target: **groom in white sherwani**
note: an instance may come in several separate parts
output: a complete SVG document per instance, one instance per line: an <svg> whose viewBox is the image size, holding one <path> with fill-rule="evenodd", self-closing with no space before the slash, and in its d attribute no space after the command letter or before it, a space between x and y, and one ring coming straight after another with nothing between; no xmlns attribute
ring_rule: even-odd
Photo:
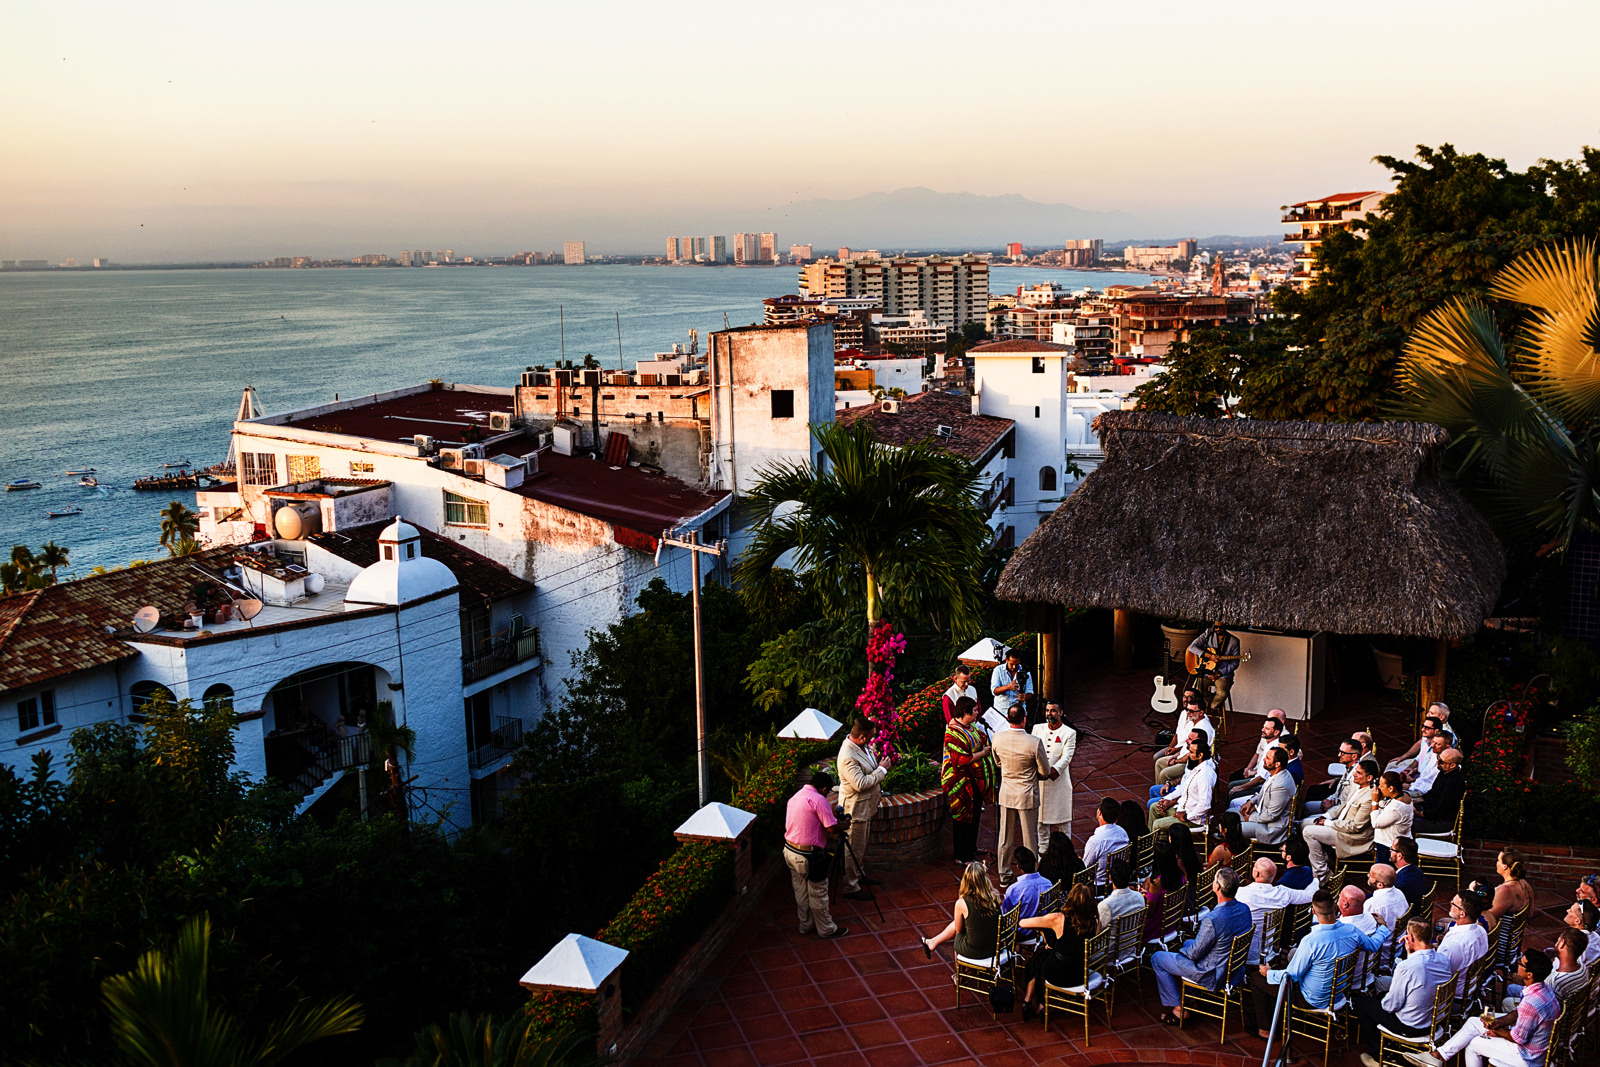
<svg viewBox="0 0 1600 1067"><path fill-rule="evenodd" d="M1051 833L1058 829L1071 836L1073 785L1068 771L1077 745L1077 732L1063 722L1063 713L1059 704L1050 701L1045 708L1045 722L1035 727L1032 733L1041 739L1045 747L1047 760L1058 776L1041 781L1038 839L1041 854L1047 850Z"/></svg>

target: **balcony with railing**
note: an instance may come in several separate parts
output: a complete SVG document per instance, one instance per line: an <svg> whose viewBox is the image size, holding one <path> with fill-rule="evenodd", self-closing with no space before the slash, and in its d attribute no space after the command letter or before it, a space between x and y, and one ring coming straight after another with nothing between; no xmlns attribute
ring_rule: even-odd
<svg viewBox="0 0 1600 1067"><path fill-rule="evenodd" d="M463 684L469 685L512 667L538 659L540 655L539 629L513 626L496 632L479 642L475 653L463 657Z"/></svg>
<svg viewBox="0 0 1600 1067"><path fill-rule="evenodd" d="M469 765L474 770L481 770L492 765L518 748L522 743L523 725L522 719L494 715L495 727L469 755Z"/></svg>
<svg viewBox="0 0 1600 1067"><path fill-rule="evenodd" d="M992 482L984 491L978 501L980 508L987 514L991 514L1000 504L1010 504L1012 481L1002 473L996 475Z"/></svg>

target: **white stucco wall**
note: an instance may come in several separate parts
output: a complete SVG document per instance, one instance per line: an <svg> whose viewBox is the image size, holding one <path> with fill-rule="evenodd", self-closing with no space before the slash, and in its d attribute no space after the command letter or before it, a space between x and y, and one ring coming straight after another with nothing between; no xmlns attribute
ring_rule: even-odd
<svg viewBox="0 0 1600 1067"><path fill-rule="evenodd" d="M980 397L980 414L1006 417L1015 421L1015 457L1009 462L1009 473L1014 482L1013 504L1008 510L1008 520L1013 527L1018 545L1036 528L1043 517L1063 498L1065 455L1063 437L1067 370L1063 352L971 353L976 391ZM1040 468L1051 467L1056 471L1056 491L1040 490ZM1033 358L1041 359L1044 373L1033 373Z"/></svg>

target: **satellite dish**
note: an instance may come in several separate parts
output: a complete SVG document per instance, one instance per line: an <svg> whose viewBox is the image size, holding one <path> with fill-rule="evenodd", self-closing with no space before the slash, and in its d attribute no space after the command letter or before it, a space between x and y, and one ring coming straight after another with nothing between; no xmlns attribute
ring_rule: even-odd
<svg viewBox="0 0 1600 1067"><path fill-rule="evenodd" d="M156 629L159 624L160 614L158 609L153 606L144 606L134 614L132 624L135 630L140 633L148 633Z"/></svg>
<svg viewBox="0 0 1600 1067"><path fill-rule="evenodd" d="M235 614L248 622L258 615L263 607L262 600L252 598L233 601L233 609Z"/></svg>

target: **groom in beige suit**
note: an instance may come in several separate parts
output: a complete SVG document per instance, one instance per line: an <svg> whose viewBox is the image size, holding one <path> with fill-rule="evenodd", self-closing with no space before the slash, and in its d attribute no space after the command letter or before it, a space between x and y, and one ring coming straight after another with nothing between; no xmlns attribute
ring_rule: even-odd
<svg viewBox="0 0 1600 1067"><path fill-rule="evenodd" d="M997 862L1004 883L1008 884L1012 878L1012 854L1019 843L1038 855L1038 812L1041 779L1052 780L1058 776L1048 760L1043 740L1026 729L1026 705L1020 702L1008 709L1008 729L997 731L991 743L1002 773L999 794L999 825Z"/></svg>

